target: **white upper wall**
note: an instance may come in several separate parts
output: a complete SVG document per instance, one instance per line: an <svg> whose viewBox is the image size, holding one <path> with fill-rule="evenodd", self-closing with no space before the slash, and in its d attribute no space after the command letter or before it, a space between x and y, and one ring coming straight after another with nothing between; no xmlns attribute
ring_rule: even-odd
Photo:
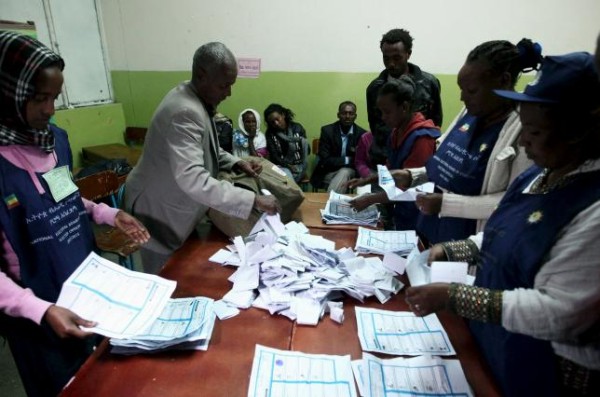
<svg viewBox="0 0 600 397"><path fill-rule="evenodd" d="M452 0L429 0L413 1L391 0L219 0L99 0L111 70L179 71L190 70L192 54L198 46L209 41L220 41L226 44L237 57L261 58L263 71L312 71L371 72L383 69L379 45L382 34L395 27L407 29L415 39L411 61L433 73L456 74L468 52L480 42L495 39L506 39L515 43L525 36L541 43L545 54L557 54L581 50L593 52L600 27L600 0L594 0Z"/></svg>

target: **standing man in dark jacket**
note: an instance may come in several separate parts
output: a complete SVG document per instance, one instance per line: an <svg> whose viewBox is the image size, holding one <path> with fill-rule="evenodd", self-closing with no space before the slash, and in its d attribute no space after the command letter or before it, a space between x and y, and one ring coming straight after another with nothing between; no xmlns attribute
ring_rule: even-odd
<svg viewBox="0 0 600 397"><path fill-rule="evenodd" d="M346 183L355 176L354 158L356 151L356 147L362 135L366 131L361 127L354 123L357 117L356 106L352 101L344 101L339 105L337 115L338 121L322 127L319 141L318 158L318 162L311 178L311 184L317 188L327 185L328 192L333 191L340 193L346 193L347 189Z"/></svg>
<svg viewBox="0 0 600 397"><path fill-rule="evenodd" d="M431 74L421 70L418 66L408 62L411 56L413 39L405 29L393 29L383 35L380 44L380 48L382 52L385 68L376 79L371 82L367 88L366 93L368 120L371 131L375 136L380 128L387 129L381 118L381 113L377 107L376 102L379 89L387 82L396 80L405 74L409 74L417 86L415 102L415 111L423 114L426 119L431 119L437 126L441 126L443 117L440 93L441 89L439 80Z"/></svg>

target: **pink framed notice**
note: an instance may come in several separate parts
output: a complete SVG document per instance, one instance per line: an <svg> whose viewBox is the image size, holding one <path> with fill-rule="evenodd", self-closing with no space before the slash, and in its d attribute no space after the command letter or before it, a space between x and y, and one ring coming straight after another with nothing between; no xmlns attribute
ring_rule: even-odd
<svg viewBox="0 0 600 397"><path fill-rule="evenodd" d="M238 58L238 77L247 78L258 78L260 74L261 64L261 58Z"/></svg>

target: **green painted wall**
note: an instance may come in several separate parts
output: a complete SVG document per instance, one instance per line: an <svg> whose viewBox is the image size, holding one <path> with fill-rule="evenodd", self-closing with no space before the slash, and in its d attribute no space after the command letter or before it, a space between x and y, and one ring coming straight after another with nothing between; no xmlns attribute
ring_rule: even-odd
<svg viewBox="0 0 600 397"><path fill-rule="evenodd" d="M358 124L368 129L366 109L365 89L371 80L376 77L377 73L296 72L263 72L258 79L239 78L232 90L232 95L219 106L219 111L232 119L236 127L239 113L247 107L256 109L261 113L272 102L279 103L295 112L297 121L305 127L310 140L319 136L321 126L336 121L337 105L347 99L354 101L358 108ZM111 71L115 101L122 103L127 126L147 127L156 108L166 93L180 82L190 78L189 72L151 72ZM442 98L444 114L443 131L461 108L460 94L456 81L456 75L437 75L442 85ZM523 78L520 86L531 79Z"/></svg>
<svg viewBox="0 0 600 397"><path fill-rule="evenodd" d="M296 112L296 120L303 124L311 140L318 137L321 126L335 121L338 104L344 100L349 99L357 103L359 116L357 122L364 127L368 127L364 94L365 88L375 75L370 73L313 73L265 72L257 79L238 79L233 89L232 96L221 104L219 110L233 119L236 125L239 112L247 107L252 107L262 112L270 102L278 102ZM81 167L81 147L112 143L124 143L123 136L126 126L136 126L147 127L155 109L166 93L180 82L190 77L188 72L140 72L112 71L112 81L116 103L56 111L55 117L56 124L68 131L73 154L75 167ZM444 129L462 107L455 75L438 75L442 85L442 98L444 110ZM520 81L519 88L531 80L532 76L526 76Z"/></svg>
<svg viewBox="0 0 600 397"><path fill-rule="evenodd" d="M304 73L294 72L265 72L257 79L238 78L232 90L232 95L219 106L219 111L232 119L236 128L239 113L244 109L250 107L262 112L272 102L279 103L293 110L296 115L295 119L305 127L310 141L319 136L321 126L336 121L337 108L340 102L348 99L354 101L358 108L358 124L368 129L366 109L365 88L376 75L371 73L345 73L323 72ZM112 71L113 87L116 101L122 103L127 126L147 127L156 108L166 93L180 82L190 78L189 73L183 72L142 72ZM444 99L445 123L450 121L460 108L460 102L451 98L458 98L458 89L455 82L455 76L439 75L443 89ZM314 161L309 161L309 174L311 173ZM263 132L265 127L263 120Z"/></svg>
<svg viewBox="0 0 600 397"><path fill-rule="evenodd" d="M365 88L377 74L369 73L302 72L263 72L258 79L239 78L233 88L231 97L224 101L219 108L220 112L229 116L236 123L240 111L248 107L256 108L261 114L269 103L277 102L293 110L296 114L296 120L304 125L310 137L317 137L321 126L336 121L337 105L344 100L348 99L357 103L359 116L357 122L364 127L368 127L366 111ZM127 126L148 126L153 113L163 96L174 86L190 77L188 72L144 72L112 71L112 80L116 101L123 104ZM444 111L446 115L454 115L460 108L459 96L454 75L439 75L442 87ZM452 116L444 117L449 122Z"/></svg>
<svg viewBox="0 0 600 397"><path fill-rule="evenodd" d="M68 132L74 161L74 168L81 167L81 148L87 146L91 146L109 143L123 143L126 123L122 105L118 103L114 104L91 106L57 111L55 115L55 121L58 126L64 129Z"/></svg>
<svg viewBox="0 0 600 397"><path fill-rule="evenodd" d="M364 127L368 127L366 111L365 88L377 74L371 73L299 72L263 72L259 78L255 79L238 78L232 90L232 96L220 105L219 110L233 119L236 124L239 112L248 107L257 109L261 114L269 103L277 102L293 110L296 114L296 120L303 124L311 138L318 136L321 126L336 120L337 106L342 101L348 99L357 103L359 116L357 122ZM165 94L178 83L190 77L188 72L147 72L111 71L116 102L122 103L127 125L145 127L149 125L153 112ZM456 80L456 75L437 75L442 85L442 99L444 111L444 129L461 108L460 95ZM531 78L523 78L520 86Z"/></svg>

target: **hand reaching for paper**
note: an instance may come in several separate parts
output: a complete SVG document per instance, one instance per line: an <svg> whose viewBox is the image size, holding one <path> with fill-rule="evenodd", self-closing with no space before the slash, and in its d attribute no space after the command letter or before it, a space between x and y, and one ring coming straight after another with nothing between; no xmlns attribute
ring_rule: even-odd
<svg viewBox="0 0 600 397"><path fill-rule="evenodd" d="M447 308L449 304L449 288L450 284L446 283L433 283L416 287L410 287L406 290L405 297L406 302L413 313L418 316L425 316Z"/></svg>
<svg viewBox="0 0 600 397"><path fill-rule="evenodd" d="M359 212L362 211L371 205L375 203L373 200L375 194L364 194L362 195L357 197L350 201L349 200L349 205L354 209Z"/></svg>
<svg viewBox="0 0 600 397"><path fill-rule="evenodd" d="M88 328L98 325L95 322L83 319L70 310L65 308L54 305L52 305L46 311L43 318L60 338L76 337L82 339L94 334L84 331L79 328L81 326Z"/></svg>
<svg viewBox="0 0 600 397"><path fill-rule="evenodd" d="M442 193L428 193L416 196L416 204L418 208L423 214L428 215L436 215L440 213L442 205L443 195Z"/></svg>
<svg viewBox="0 0 600 397"><path fill-rule="evenodd" d="M265 196L261 195L257 195L254 203L254 207L260 211L266 212L269 215L274 215L281 212L281 207L279 202L275 196L271 195L267 195Z"/></svg>

